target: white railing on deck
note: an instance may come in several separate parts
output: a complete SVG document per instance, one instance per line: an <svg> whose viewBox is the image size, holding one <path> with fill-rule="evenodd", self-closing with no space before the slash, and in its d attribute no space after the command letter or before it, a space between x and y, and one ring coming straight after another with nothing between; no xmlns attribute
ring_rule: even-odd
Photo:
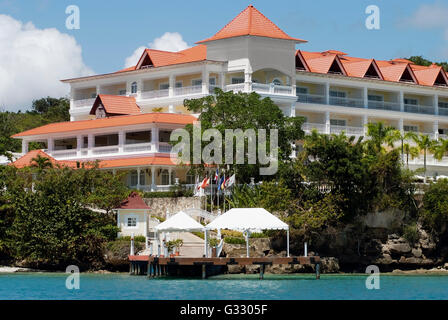
<svg viewBox="0 0 448 320"><path fill-rule="evenodd" d="M138 143L136 144L132 144L124 145L124 152L134 152L151 151L152 149L152 144L150 143Z"/></svg>
<svg viewBox="0 0 448 320"><path fill-rule="evenodd" d="M77 151L72 149L68 149L70 150L56 150L51 152L50 154L52 157L59 158L69 158L76 157L77 155Z"/></svg>
<svg viewBox="0 0 448 320"><path fill-rule="evenodd" d="M433 106L417 105L405 104L404 107L404 111L407 112L425 114L435 114L435 109Z"/></svg>
<svg viewBox="0 0 448 320"><path fill-rule="evenodd" d="M143 99L151 99L164 97L168 97L169 95L169 90L167 89L163 89L161 90L143 91L140 96L142 100Z"/></svg>
<svg viewBox="0 0 448 320"><path fill-rule="evenodd" d="M177 96L187 95L194 94L202 93L202 85L200 86L192 86L175 88L174 90L174 94Z"/></svg>
<svg viewBox="0 0 448 320"><path fill-rule="evenodd" d="M73 103L74 108L88 107L92 107L94 102L95 102L96 98L90 98L92 99L88 99L74 100Z"/></svg>
<svg viewBox="0 0 448 320"><path fill-rule="evenodd" d="M324 124L308 123L304 123L302 126L302 130L306 132L306 133L310 133L313 129L315 129L320 133L325 133L326 131L326 125Z"/></svg>
<svg viewBox="0 0 448 320"><path fill-rule="evenodd" d="M244 93L245 85L244 83L240 83L238 84L234 84L226 85L226 91L232 91L236 93L240 91Z"/></svg>
<svg viewBox="0 0 448 320"><path fill-rule="evenodd" d="M341 126L331 125L330 128L330 133L339 134L343 132L348 136L355 135L364 135L364 129L363 127L359 127Z"/></svg>
<svg viewBox="0 0 448 320"><path fill-rule="evenodd" d="M93 154L102 154L117 153L119 152L119 148L117 144L116 146L110 146L100 147L96 147L92 149Z"/></svg>

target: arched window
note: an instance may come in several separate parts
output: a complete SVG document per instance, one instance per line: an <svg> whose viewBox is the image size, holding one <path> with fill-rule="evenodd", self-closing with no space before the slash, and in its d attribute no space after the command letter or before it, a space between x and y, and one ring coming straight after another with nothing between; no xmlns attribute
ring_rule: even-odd
<svg viewBox="0 0 448 320"><path fill-rule="evenodd" d="M271 82L275 85L282 85L282 81L276 78Z"/></svg>
<svg viewBox="0 0 448 320"><path fill-rule="evenodd" d="M137 93L137 82L133 82L131 85L131 93L133 94Z"/></svg>

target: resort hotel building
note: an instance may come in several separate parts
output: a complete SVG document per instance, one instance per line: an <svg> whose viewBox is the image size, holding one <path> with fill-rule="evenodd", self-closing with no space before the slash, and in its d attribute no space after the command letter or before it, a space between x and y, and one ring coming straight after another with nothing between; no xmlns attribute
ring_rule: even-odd
<svg viewBox="0 0 448 320"><path fill-rule="evenodd" d="M298 49L305 40L289 36L254 7L249 6L217 33L186 50L175 52L146 49L135 66L111 73L71 79L61 81L70 85L70 109L71 121L46 125L17 134L13 137L22 140L22 157L13 164L19 167L29 165L32 158L40 153L50 158L52 162L73 166L80 162L100 160L100 167L108 170L127 171L126 185L146 191L166 190L177 181L193 185L195 178L189 175L186 168L176 166L170 159L171 147L168 143L171 131L194 122L198 115L190 113L183 105L183 100L198 98L213 94L215 87L234 92L256 92L263 97L270 97L287 116L303 116L306 120L302 128L308 133L313 129L325 134L345 132L349 135L362 136L366 134L366 124L380 122L400 130L419 132L437 139L448 136L448 74L438 65L420 66L404 59L382 61L369 58L356 58L340 51L309 52ZM446 174L448 167L447 158L440 161L428 157L428 174ZM33 141L45 142L47 149L28 152L28 144ZM411 168L423 166L423 157L411 160Z"/></svg>

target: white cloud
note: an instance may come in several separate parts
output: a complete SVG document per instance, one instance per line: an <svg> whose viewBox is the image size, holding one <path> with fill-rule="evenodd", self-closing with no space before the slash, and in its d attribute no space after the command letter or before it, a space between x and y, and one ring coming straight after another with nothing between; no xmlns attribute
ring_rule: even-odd
<svg viewBox="0 0 448 320"><path fill-rule="evenodd" d="M38 29L31 22L23 23L7 15L0 15L0 106L10 110L24 109L30 106L33 99L49 96L58 97L66 96L69 92L69 86L59 81L63 79L93 74L92 70L85 65L82 58L82 51L81 47L72 36L60 32L56 29Z"/></svg>
<svg viewBox="0 0 448 320"><path fill-rule="evenodd" d="M181 34L177 32L165 32L162 36L155 39L150 43L148 45L149 48L159 50L177 52L189 48L188 44L184 41ZM132 55L126 58L125 63L125 68L133 66L137 64L138 60L141 56L143 51L146 47L143 46L136 49Z"/></svg>
<svg viewBox="0 0 448 320"><path fill-rule="evenodd" d="M409 18L404 21L406 25L424 29L439 28L444 28L448 29L448 18L447 20L448 12L448 6L444 5L440 3L435 3L433 4L425 4L421 5L413 15Z"/></svg>

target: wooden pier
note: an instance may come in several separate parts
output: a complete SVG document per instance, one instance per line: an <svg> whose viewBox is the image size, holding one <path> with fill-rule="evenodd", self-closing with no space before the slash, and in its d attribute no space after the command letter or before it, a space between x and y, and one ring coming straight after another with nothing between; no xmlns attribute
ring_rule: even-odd
<svg viewBox="0 0 448 320"><path fill-rule="evenodd" d="M137 255L129 256L130 268L130 274L135 275L146 275L151 278L154 277L178 275L184 274L193 275L200 273L203 279L210 275L222 273L226 270L228 265L238 265L242 266L253 265L260 265L260 279L263 279L266 265L315 265L316 279L320 279L320 257L316 256L306 257L267 257L235 258L214 257L208 258L172 257L168 258L142 255L136 256Z"/></svg>

